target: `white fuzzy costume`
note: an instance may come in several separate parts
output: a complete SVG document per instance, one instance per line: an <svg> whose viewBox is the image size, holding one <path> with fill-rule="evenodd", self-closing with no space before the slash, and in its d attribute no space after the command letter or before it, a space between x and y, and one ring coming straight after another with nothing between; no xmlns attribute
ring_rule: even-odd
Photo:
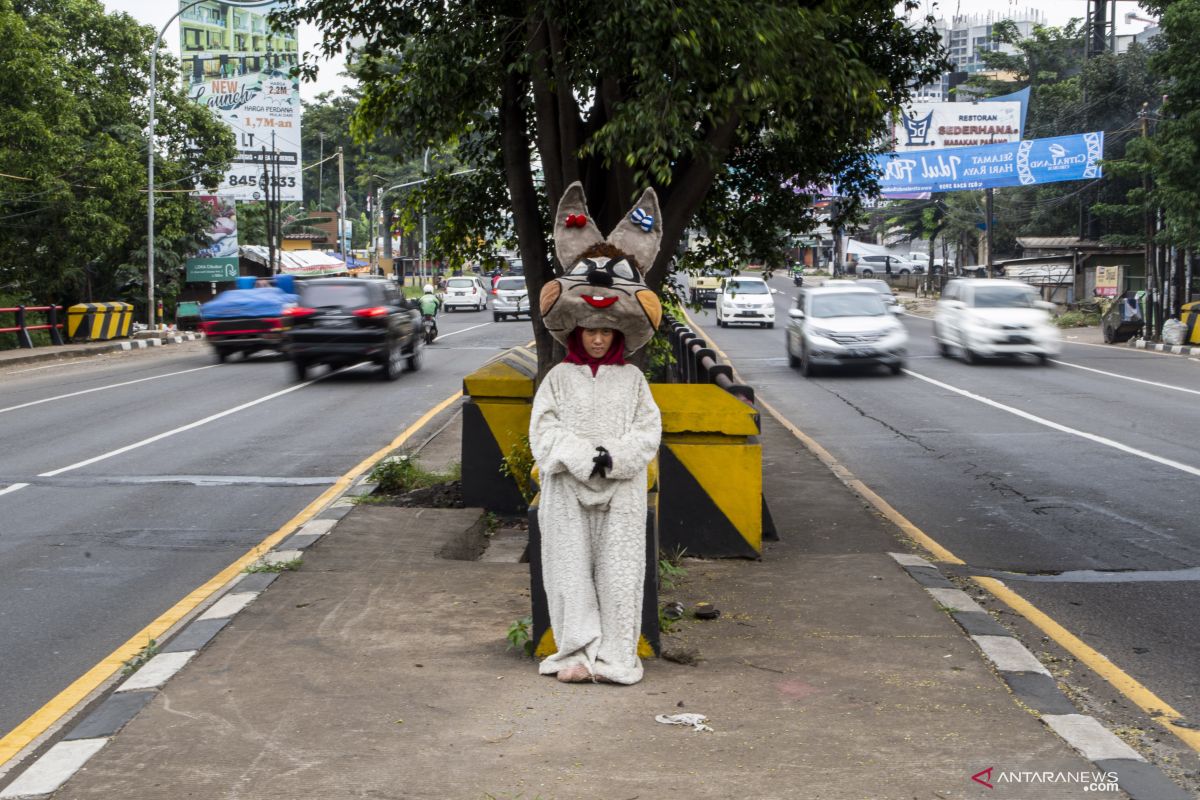
<svg viewBox="0 0 1200 800"><path fill-rule="evenodd" d="M660 414L641 371L632 365L600 366L594 378L589 366L563 363L550 370L534 399L530 432L531 449L540 470L541 496L537 517L541 531L543 579L557 651L539 665L540 674L553 674L573 664L584 664L594 676L623 684L634 684L642 678L642 665L637 655L645 564L647 467L657 452L661 436ZM610 452L613 465L606 478L590 476L597 445Z"/></svg>
<svg viewBox="0 0 1200 800"><path fill-rule="evenodd" d="M557 651L539 664L541 674L553 674L581 664L595 677L622 684L636 684L644 674L638 655L646 555L647 467L658 451L661 435L661 416L641 371L633 365L600 364L594 374L588 364L562 363L548 372L534 399L530 431L531 450L540 471L541 497L538 510L543 582ZM571 184L560 201L555 222L555 248L564 274L544 284L538 304L548 331L565 346L576 328L620 330L626 354L634 352L652 338L662 316L658 296L645 285L643 275L655 261L662 235L661 215L655 192L647 188L632 210L605 239L589 215L581 183ZM606 450L612 461L607 474L592 476L599 447Z"/></svg>

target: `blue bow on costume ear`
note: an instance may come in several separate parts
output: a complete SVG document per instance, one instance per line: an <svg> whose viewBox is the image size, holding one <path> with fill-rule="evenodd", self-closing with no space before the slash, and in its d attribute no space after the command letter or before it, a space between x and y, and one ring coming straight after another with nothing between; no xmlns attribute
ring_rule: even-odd
<svg viewBox="0 0 1200 800"><path fill-rule="evenodd" d="M648 233L652 231L654 223L654 217L640 208L636 208L630 215L631 220L645 232Z"/></svg>

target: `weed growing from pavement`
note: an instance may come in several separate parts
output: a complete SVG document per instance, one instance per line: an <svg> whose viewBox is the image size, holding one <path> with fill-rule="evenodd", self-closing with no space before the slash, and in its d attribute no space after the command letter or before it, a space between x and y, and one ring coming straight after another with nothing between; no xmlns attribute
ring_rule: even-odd
<svg viewBox="0 0 1200 800"><path fill-rule="evenodd" d="M243 571L248 574L261 573L280 573L286 571L294 571L299 569L303 559L297 558L288 561L278 562L257 562L245 568Z"/></svg>
<svg viewBox="0 0 1200 800"><path fill-rule="evenodd" d="M446 473L437 473L426 470L419 465L417 457L408 453L401 453L381 460L372 470L368 477L368 481L375 483L379 494L388 495L398 495L437 484L455 481L461 479L461 464L455 462Z"/></svg>
<svg viewBox="0 0 1200 800"><path fill-rule="evenodd" d="M149 639L147 645L143 647L140 651L128 660L123 663L122 674L127 676L133 674L159 653L158 643L156 639Z"/></svg>
<svg viewBox="0 0 1200 800"><path fill-rule="evenodd" d="M501 518L493 512L489 511L484 513L485 536L489 538L494 535L501 525Z"/></svg>
<svg viewBox="0 0 1200 800"><path fill-rule="evenodd" d="M524 616L511 623L506 634L509 649L517 649L532 658L534 650L534 643L532 639L532 617Z"/></svg>
<svg viewBox="0 0 1200 800"><path fill-rule="evenodd" d="M678 619L674 619L666 614L666 609L663 605L658 608L658 615L659 629L661 634L668 635L674 633L675 627L678 623Z"/></svg>
<svg viewBox="0 0 1200 800"><path fill-rule="evenodd" d="M681 562L686 552L686 548L678 547L671 552L660 550L658 561L658 578L660 588L665 591L675 590L679 584L688 574L687 569L681 566Z"/></svg>

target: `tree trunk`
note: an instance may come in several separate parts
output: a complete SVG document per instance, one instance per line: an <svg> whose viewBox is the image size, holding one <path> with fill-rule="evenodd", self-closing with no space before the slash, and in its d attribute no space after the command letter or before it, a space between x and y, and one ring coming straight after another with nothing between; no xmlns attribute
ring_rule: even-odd
<svg viewBox="0 0 1200 800"><path fill-rule="evenodd" d="M500 115L503 160L521 256L523 261L531 308L532 324L538 356L538 382L562 356L562 350L553 339L542 322L537 299L545 282L552 277L538 206L537 190L534 185L527 136L527 120L522 103L527 87L526 79L509 69L505 75L502 91Z"/></svg>

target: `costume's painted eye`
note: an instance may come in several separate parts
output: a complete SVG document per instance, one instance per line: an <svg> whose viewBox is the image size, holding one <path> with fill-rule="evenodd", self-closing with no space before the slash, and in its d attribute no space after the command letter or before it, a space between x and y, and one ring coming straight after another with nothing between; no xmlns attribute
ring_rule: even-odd
<svg viewBox="0 0 1200 800"><path fill-rule="evenodd" d="M632 267L627 261L621 260L612 266L612 270L615 275L626 280L636 280Z"/></svg>
<svg viewBox="0 0 1200 800"><path fill-rule="evenodd" d="M579 262L570 270L569 275L584 275L588 273L592 267L591 262L584 260Z"/></svg>

